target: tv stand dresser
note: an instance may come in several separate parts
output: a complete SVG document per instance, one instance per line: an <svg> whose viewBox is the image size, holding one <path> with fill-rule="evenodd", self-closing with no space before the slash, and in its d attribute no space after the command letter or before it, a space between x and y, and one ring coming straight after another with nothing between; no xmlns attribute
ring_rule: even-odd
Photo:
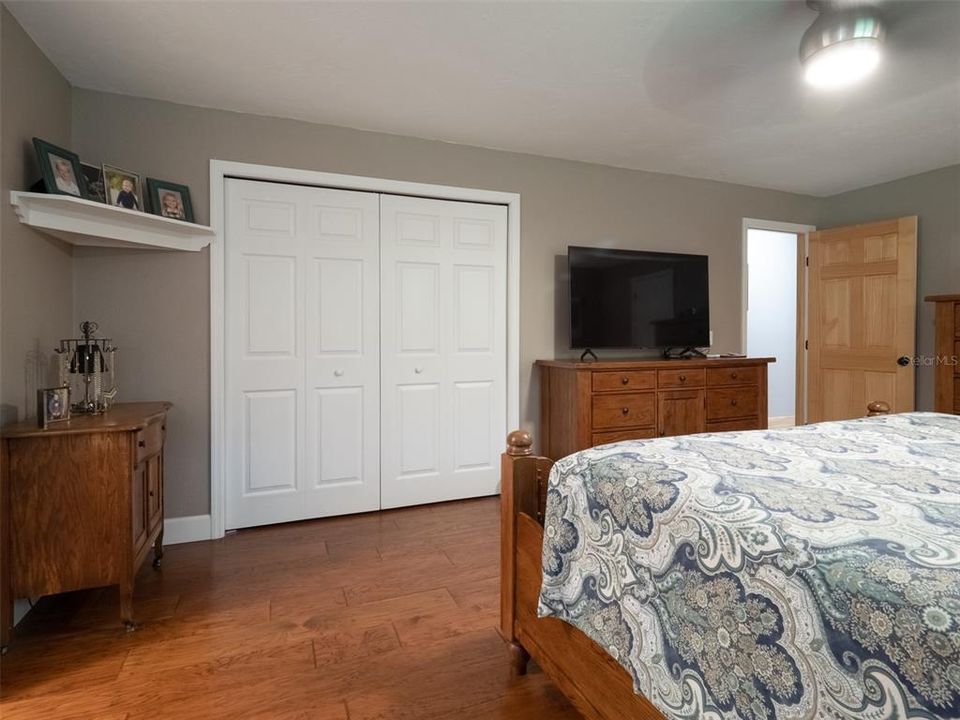
<svg viewBox="0 0 960 720"><path fill-rule="evenodd" d="M592 446L618 441L717 431L767 429L767 366L775 358L703 358L678 360L622 360L595 362L539 360L541 411L540 428L541 454L557 459Z"/></svg>

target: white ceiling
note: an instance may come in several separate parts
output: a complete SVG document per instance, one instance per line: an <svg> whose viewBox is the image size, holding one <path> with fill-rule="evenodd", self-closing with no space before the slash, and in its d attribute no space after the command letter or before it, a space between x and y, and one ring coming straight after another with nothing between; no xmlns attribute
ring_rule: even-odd
<svg viewBox="0 0 960 720"><path fill-rule="evenodd" d="M241 111L821 195L828 195L960 162L960 2L885 2L882 6L889 23L888 54L878 73L859 87L830 95L804 86L797 57L799 39L816 14L799 1L628 2L338 3L300 2L74 2L11 2L7 6L69 81L76 86L195 105Z"/></svg>

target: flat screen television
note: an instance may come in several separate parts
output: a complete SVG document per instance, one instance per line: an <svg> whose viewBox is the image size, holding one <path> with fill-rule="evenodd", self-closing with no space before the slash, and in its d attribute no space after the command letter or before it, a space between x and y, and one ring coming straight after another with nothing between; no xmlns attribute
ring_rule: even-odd
<svg viewBox="0 0 960 720"><path fill-rule="evenodd" d="M710 333L708 277L708 257L703 255L620 250L570 246L568 251L571 309L571 348L692 348L708 346Z"/></svg>

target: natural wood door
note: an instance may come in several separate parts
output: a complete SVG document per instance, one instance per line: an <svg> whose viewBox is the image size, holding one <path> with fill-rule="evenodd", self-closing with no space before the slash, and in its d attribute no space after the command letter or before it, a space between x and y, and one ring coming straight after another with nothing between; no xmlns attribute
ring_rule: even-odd
<svg viewBox="0 0 960 720"><path fill-rule="evenodd" d="M887 221L816 231L809 235L809 288L808 423L862 417L869 402L886 401L895 413L914 410L916 294L917 222L916 215Z"/></svg>
<svg viewBox="0 0 960 720"><path fill-rule="evenodd" d="M673 436L705 432L705 409L704 390L677 390L679 391L658 392L659 436Z"/></svg>

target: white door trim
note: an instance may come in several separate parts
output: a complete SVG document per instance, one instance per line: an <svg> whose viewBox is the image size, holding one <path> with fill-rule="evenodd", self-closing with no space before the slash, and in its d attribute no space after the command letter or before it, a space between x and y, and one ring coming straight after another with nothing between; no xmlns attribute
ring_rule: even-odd
<svg viewBox="0 0 960 720"><path fill-rule="evenodd" d="M291 183L330 188L504 205L508 208L507 257L507 428L519 427L520 377L520 312L519 301L520 279L520 194L514 193L402 181L219 160L210 160L210 224L216 235L210 245L210 352L211 474L210 478L211 518L211 539L224 537L225 507L225 443L224 422L225 418L224 279L224 228L225 224L224 183L227 177L254 180Z"/></svg>
<svg viewBox="0 0 960 720"><path fill-rule="evenodd" d="M748 324L747 320L749 293L749 283L747 259L747 249L748 231L752 229L791 233L804 237L799 241L804 243L805 257L808 240L807 234L816 230L816 226L812 225L748 218L742 218L742 232L740 248L741 260L741 330L742 352L747 354L747 336ZM804 408L795 408L795 418L806 418L806 378L807 370L806 353L801 357L796 357L796 364L803 376ZM806 325L808 320L806 308L803 309L804 336L806 332ZM804 271L804 286L802 296L807 301L806 274Z"/></svg>

